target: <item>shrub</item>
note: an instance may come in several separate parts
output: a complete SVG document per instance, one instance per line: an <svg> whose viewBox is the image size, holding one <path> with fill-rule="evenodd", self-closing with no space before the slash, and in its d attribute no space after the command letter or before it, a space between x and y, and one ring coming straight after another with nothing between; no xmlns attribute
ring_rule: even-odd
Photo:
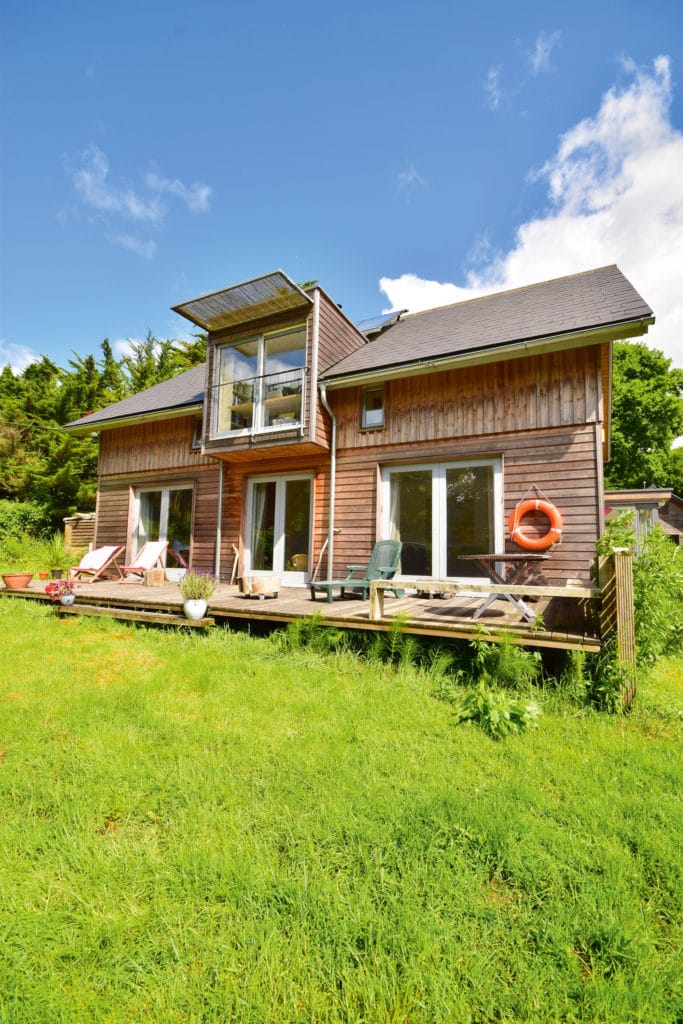
<svg viewBox="0 0 683 1024"><path fill-rule="evenodd" d="M213 595L216 585L216 577L209 573L204 573L197 571L189 570L179 583L179 588L183 600L207 600Z"/></svg>
<svg viewBox="0 0 683 1024"><path fill-rule="evenodd" d="M49 528L50 520L49 511L35 502L27 501L17 501L6 499L0 499L0 539L9 536L16 537L26 534L36 537L44 536Z"/></svg>
<svg viewBox="0 0 683 1024"><path fill-rule="evenodd" d="M489 687L484 681L480 681L476 688L469 690L454 706L455 719L457 724L467 721L476 722L492 739L500 739L512 732L518 732L535 725L540 714L540 709L535 701L518 699L498 689Z"/></svg>

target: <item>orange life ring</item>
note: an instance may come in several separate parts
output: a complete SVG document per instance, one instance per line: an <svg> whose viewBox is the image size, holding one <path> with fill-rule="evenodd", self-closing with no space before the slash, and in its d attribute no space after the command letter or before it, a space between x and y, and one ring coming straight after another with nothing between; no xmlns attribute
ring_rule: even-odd
<svg viewBox="0 0 683 1024"><path fill-rule="evenodd" d="M520 546L531 551L543 551L560 540L563 525L562 518L558 510L551 502L541 499L528 499L519 503L509 516L508 527L511 539ZM550 524L548 531L540 537L529 537L521 531L521 521L526 514L537 510L547 516Z"/></svg>

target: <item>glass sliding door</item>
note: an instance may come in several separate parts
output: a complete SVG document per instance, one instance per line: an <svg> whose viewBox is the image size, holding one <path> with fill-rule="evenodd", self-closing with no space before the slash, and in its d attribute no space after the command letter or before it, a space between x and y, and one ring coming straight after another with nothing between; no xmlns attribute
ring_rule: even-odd
<svg viewBox="0 0 683 1024"><path fill-rule="evenodd" d="M384 468L382 475L382 513L383 535L402 540L401 574L414 577L463 578L480 575L480 571L470 563L462 560L462 555L487 553L499 550L503 540L501 467L499 460L480 460L470 463L456 463Z"/></svg>
<svg viewBox="0 0 683 1024"><path fill-rule="evenodd" d="M261 571L278 573L284 586L304 586L308 578L309 563L311 508L311 478L302 476L253 479L249 482L247 518L247 540L245 552L245 566L247 571Z"/></svg>
<svg viewBox="0 0 683 1024"><path fill-rule="evenodd" d="M181 556L177 559L170 558L170 564L189 562L192 520L193 490L191 486L173 488L169 487L140 489L137 494L137 506L135 544L136 553L146 541L166 541L168 545Z"/></svg>

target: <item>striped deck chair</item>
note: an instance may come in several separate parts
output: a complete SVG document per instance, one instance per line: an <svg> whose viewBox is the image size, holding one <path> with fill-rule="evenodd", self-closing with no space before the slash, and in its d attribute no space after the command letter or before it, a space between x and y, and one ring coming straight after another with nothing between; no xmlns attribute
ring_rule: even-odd
<svg viewBox="0 0 683 1024"><path fill-rule="evenodd" d="M94 582L99 579L123 578L123 574L117 560L117 556L124 548L120 545L109 545L100 547L91 551L84 555L78 566L69 568L68 573L68 579L73 581Z"/></svg>

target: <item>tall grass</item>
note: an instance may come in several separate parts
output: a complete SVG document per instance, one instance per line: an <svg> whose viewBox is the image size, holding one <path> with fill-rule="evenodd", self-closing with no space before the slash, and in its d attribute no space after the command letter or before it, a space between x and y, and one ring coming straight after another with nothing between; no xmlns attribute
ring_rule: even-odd
<svg viewBox="0 0 683 1024"><path fill-rule="evenodd" d="M287 648L282 642L217 631L204 638L52 616L51 609L0 599L0 909L0 1021L15 1024L94 1022L298 1022L604 1022L670 1024L680 1019L680 717L680 697L671 681L660 680L626 720L577 711L558 694L540 729L495 744L478 729L454 728L451 704L432 698L433 679L421 668L361 660L351 652Z"/></svg>

